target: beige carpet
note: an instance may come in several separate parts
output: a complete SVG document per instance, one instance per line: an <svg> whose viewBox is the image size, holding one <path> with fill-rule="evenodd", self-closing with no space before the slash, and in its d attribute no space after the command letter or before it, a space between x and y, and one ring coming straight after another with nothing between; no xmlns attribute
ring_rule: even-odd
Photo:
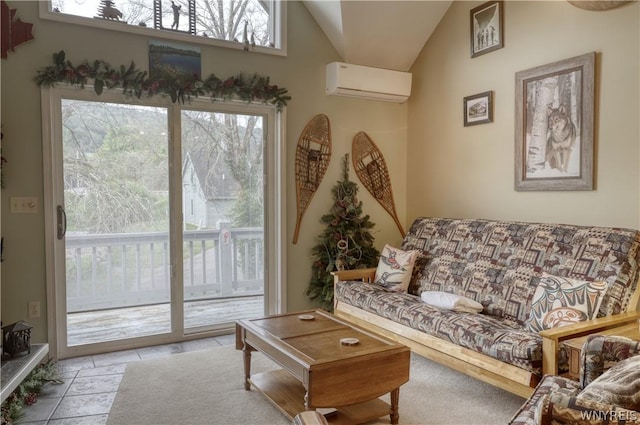
<svg viewBox="0 0 640 425"><path fill-rule="evenodd" d="M232 346L215 349L175 355L165 358L135 362L128 365L110 412L107 425L287 425L291 422L255 390L245 392L243 384L242 354ZM400 424L426 425L451 424L495 425L507 423L524 399L486 384L416 355L412 355L410 381L400 388ZM259 372L276 368L275 364L259 353L254 353L252 363L252 372ZM389 424L388 415L371 424Z"/></svg>

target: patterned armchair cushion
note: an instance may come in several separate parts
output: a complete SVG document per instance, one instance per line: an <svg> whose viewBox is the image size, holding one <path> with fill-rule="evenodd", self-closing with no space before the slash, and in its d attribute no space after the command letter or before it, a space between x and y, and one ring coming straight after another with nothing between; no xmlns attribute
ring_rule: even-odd
<svg viewBox="0 0 640 425"><path fill-rule="evenodd" d="M542 398L551 393L558 392L562 392L568 394L577 394L580 390L578 383L569 379L552 375L545 375L536 388L534 392L514 415L510 421L510 425L534 425L538 424L538 418L535 416L540 414L538 406L540 405Z"/></svg>
<svg viewBox="0 0 640 425"><path fill-rule="evenodd" d="M602 403L615 405L630 410L640 411L640 356L633 356L616 364L584 388L577 397L580 400L590 400Z"/></svg>
<svg viewBox="0 0 640 425"><path fill-rule="evenodd" d="M595 318L597 314L607 288L606 283L602 281L593 282L549 275L543 272L534 294L529 318L526 324L526 328L534 333L547 329L564 326Z"/></svg>
<svg viewBox="0 0 640 425"><path fill-rule="evenodd" d="M587 424L592 425L623 425L640 424L640 413L613 405L590 400L582 399L578 396L571 396L561 392L553 392L543 396L540 400L537 411L539 415L536 424L581 425Z"/></svg>
<svg viewBox="0 0 640 425"><path fill-rule="evenodd" d="M640 415L638 411L625 409L616 405L606 404L591 400L583 400L579 395L584 386L576 382L563 377L546 375L535 389L533 393L511 420L510 425L559 424L640 424ZM610 367L632 356L640 354L640 342L617 336L590 335L584 345L581 352L581 383L591 382Z"/></svg>
<svg viewBox="0 0 640 425"><path fill-rule="evenodd" d="M414 221L401 246L403 250L417 249L423 252L408 291L417 296L423 291L444 291L468 297L482 303L485 313L501 318L514 325L524 326L529 317L531 301L539 280L543 273L583 280L606 282L608 289L600 306L598 316L619 313L625 309L637 281L640 256L639 232L635 230L553 224L494 221L486 220L431 218L419 218Z"/></svg>
<svg viewBox="0 0 640 425"><path fill-rule="evenodd" d="M581 371L580 381L582 389L586 387L607 370L619 362L623 360L636 355L640 355L640 341L635 341L619 336L589 335L581 351L580 367Z"/></svg>

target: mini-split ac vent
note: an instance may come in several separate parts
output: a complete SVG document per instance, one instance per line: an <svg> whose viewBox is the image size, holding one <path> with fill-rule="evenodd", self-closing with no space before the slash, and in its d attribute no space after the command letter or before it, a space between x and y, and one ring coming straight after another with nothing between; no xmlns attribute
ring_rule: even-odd
<svg viewBox="0 0 640 425"><path fill-rule="evenodd" d="M334 62L327 65L326 70L326 94L374 100L402 103L406 101L411 93L412 73L349 64L338 62Z"/></svg>

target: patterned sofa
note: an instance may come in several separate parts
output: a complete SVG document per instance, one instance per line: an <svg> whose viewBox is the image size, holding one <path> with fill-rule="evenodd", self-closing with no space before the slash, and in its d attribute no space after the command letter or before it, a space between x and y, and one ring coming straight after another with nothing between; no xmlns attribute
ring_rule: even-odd
<svg viewBox="0 0 640 425"><path fill-rule="evenodd" d="M627 229L469 219L417 218L400 246L401 250L417 250L421 253L416 262L407 292L391 292L373 282L376 269L351 270L334 273L334 313L360 326L384 335L408 346L417 353L494 385L525 397L529 396L544 374L555 374L566 365L567 355L561 341L638 320L640 237L639 231ZM596 319L536 332L530 330L530 317L535 290L543 276L559 276L602 284L605 290ZM470 298L480 303L484 309L480 315L443 309L421 302L422 291L442 291ZM573 294L579 298L586 294Z"/></svg>
<svg viewBox="0 0 640 425"><path fill-rule="evenodd" d="M580 382L553 375L545 375L531 396L514 415L508 425L527 425L546 424L606 424L640 424L640 411L626 409L619 405L621 401L637 409L640 403L640 370L635 362L627 367L636 368L635 372L621 370L607 378L604 373L616 366L620 366L624 360L640 355L640 342L616 336L590 335L582 348L580 363ZM618 403L603 403L603 399L610 401L618 400ZM603 395L603 388L608 390ZM585 388L589 394L585 396ZM593 387L599 389L594 392Z"/></svg>

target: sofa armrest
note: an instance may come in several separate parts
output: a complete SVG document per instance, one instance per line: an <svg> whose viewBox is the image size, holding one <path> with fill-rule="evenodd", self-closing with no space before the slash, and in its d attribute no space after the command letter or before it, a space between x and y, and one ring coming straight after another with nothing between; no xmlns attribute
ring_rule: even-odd
<svg viewBox="0 0 640 425"><path fill-rule="evenodd" d="M560 342L617 327L640 320L640 311L633 311L589 320L562 327L549 329L540 332L540 335L543 339L542 344L543 374L551 374L556 375L558 372L558 352Z"/></svg>
<svg viewBox="0 0 640 425"><path fill-rule="evenodd" d="M363 269L344 270L338 271L334 271L330 273L334 276L334 299L333 304L334 311L337 309L338 303L336 296L335 298L336 288L336 284L341 281L361 281L369 283L373 282L375 278L376 268L365 268Z"/></svg>
<svg viewBox="0 0 640 425"><path fill-rule="evenodd" d="M361 280L365 282L372 282L375 277L376 268L366 268L364 269L359 269L336 271L330 273L334 276L334 284L340 281L356 281Z"/></svg>

